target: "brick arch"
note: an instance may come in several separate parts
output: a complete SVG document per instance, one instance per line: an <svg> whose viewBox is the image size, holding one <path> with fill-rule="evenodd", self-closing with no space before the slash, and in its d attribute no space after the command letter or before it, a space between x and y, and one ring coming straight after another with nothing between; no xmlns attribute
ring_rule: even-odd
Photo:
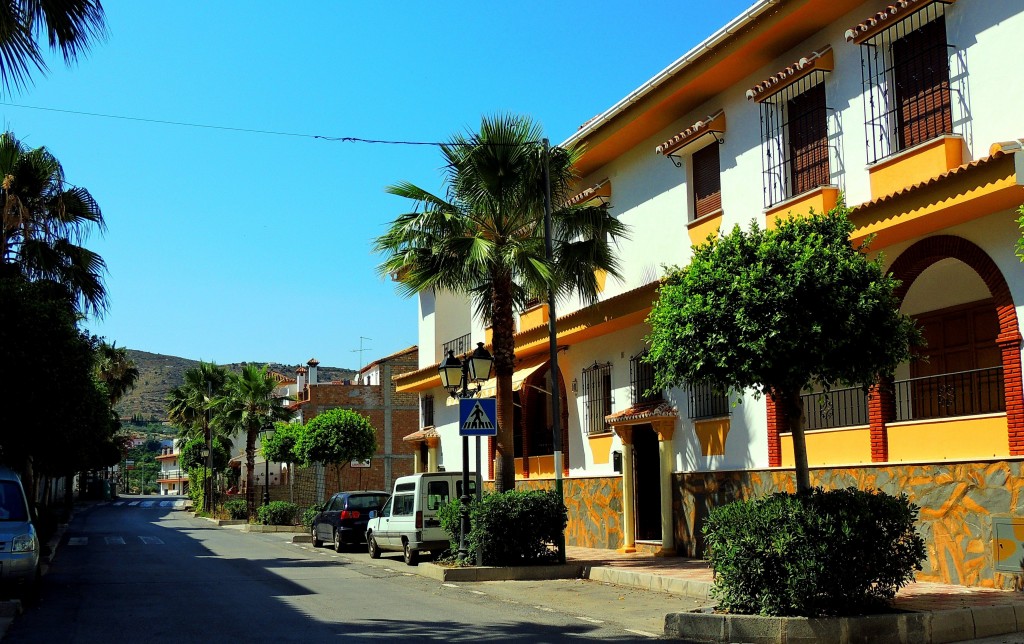
<svg viewBox="0 0 1024 644"><path fill-rule="evenodd" d="M984 282L991 294L995 305L999 324L999 334L996 341L1000 349L1004 381L1004 394L1007 410L1008 438L1011 455L1024 455L1024 387L1022 383L1020 348L1021 337L1016 310L1010 290L999 268L986 252L975 244L963 238L950 235L927 237L915 243L905 250L893 263L889 271L902 282L895 292L901 304L916 279L928 268L940 260L951 258L959 260L974 270Z"/></svg>

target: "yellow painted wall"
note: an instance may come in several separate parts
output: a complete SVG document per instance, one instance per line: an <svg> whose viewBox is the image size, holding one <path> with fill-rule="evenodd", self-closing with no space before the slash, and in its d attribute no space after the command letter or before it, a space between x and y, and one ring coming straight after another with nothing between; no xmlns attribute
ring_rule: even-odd
<svg viewBox="0 0 1024 644"><path fill-rule="evenodd" d="M965 460L979 458L1005 457L1009 455L1007 421L1005 415L980 418L966 418L888 425L889 458L890 462L941 460Z"/></svg>
<svg viewBox="0 0 1024 644"><path fill-rule="evenodd" d="M722 419L699 420L694 423L695 432L701 445L701 453L705 456L725 455L725 445L730 427L730 418L720 418Z"/></svg>
<svg viewBox="0 0 1024 644"><path fill-rule="evenodd" d="M520 330L525 330L544 325L549 321L549 309L547 304L541 304L522 313L520 317Z"/></svg>
<svg viewBox="0 0 1024 644"><path fill-rule="evenodd" d="M707 239L708 235L713 234L717 236L718 234L722 219L722 213L719 211L718 215L704 217L692 223L688 227L688 231L692 246L697 246L704 243Z"/></svg>
<svg viewBox="0 0 1024 644"><path fill-rule="evenodd" d="M554 465L554 455L541 456L529 457L529 466L530 478L553 478L555 474ZM523 478L523 458L515 458L516 478Z"/></svg>
<svg viewBox="0 0 1024 644"><path fill-rule="evenodd" d="M605 435L588 437L594 464L607 464L609 461L611 448L613 437L610 433Z"/></svg>
<svg viewBox="0 0 1024 644"><path fill-rule="evenodd" d="M808 215L812 208L816 214L826 213L837 204L839 189L830 187L821 187L790 200L784 202L773 207L766 212L766 228L774 229L778 220L785 220L791 214L795 216Z"/></svg>
<svg viewBox="0 0 1024 644"><path fill-rule="evenodd" d="M805 432L808 461L809 466L823 465L871 463L870 433L867 427L842 428L840 429ZM794 467L792 434L780 434L782 467Z"/></svg>
<svg viewBox="0 0 1024 644"><path fill-rule="evenodd" d="M963 160L963 141L960 137L946 136L929 141L874 165L869 168L869 173L872 199L888 195L941 174L962 164Z"/></svg>

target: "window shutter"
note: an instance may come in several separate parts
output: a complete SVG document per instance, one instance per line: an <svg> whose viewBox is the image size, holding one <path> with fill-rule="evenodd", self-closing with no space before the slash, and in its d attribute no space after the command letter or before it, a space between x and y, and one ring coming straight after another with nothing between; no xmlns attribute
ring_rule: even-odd
<svg viewBox="0 0 1024 644"><path fill-rule="evenodd" d="M790 168L791 186L790 197L829 183L828 145L827 138L827 117L824 85L820 83L787 101L788 119L788 132L790 144Z"/></svg>
<svg viewBox="0 0 1024 644"><path fill-rule="evenodd" d="M719 146L716 141L694 153L692 157L693 164L694 218L700 218L721 208L720 165Z"/></svg>
<svg viewBox="0 0 1024 644"><path fill-rule="evenodd" d="M897 107L896 113L899 149L904 149L938 136L952 132L952 120L950 102L950 85L945 23L943 15L893 42L894 78Z"/></svg>

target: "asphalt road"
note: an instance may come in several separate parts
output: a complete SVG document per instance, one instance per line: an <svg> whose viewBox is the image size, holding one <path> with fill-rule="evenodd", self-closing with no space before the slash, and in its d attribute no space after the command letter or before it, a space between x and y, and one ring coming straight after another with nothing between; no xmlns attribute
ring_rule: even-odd
<svg viewBox="0 0 1024 644"><path fill-rule="evenodd" d="M319 641L342 638L347 642L434 641L468 641L477 642L648 641L661 633L665 613L699 606L695 600L581 580L444 584L411 573L397 556L374 561L361 551L341 554L290 542L290 535L245 533L218 527L184 512L156 505L149 507L105 504L77 513L44 580L41 599L10 626L5 642L184 642Z"/></svg>

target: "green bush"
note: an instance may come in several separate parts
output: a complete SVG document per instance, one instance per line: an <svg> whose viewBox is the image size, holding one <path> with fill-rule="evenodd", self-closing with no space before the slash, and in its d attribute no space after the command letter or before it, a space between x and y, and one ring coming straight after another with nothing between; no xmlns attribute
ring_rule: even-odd
<svg viewBox="0 0 1024 644"><path fill-rule="evenodd" d="M189 496L193 503L193 510L198 512L203 510L204 506L206 481L209 473L201 467L188 468L189 486Z"/></svg>
<svg viewBox="0 0 1024 644"><path fill-rule="evenodd" d="M234 520L243 520L248 518L247 502L243 499L233 499L225 502L224 504L224 508L230 518Z"/></svg>
<svg viewBox="0 0 1024 644"><path fill-rule="evenodd" d="M458 549L460 533L461 509L461 501L457 499L452 499L447 503L439 507L437 511L437 517L441 526L449 534L449 553L455 553ZM475 503L475 499L471 503L471 508ZM475 550L473 556L475 561Z"/></svg>
<svg viewBox="0 0 1024 644"><path fill-rule="evenodd" d="M257 511L257 518L259 522L264 525L278 525L283 526L290 525L294 525L295 519L298 513L298 507L296 504L284 501L271 501L270 503L259 507Z"/></svg>
<svg viewBox="0 0 1024 644"><path fill-rule="evenodd" d="M471 530L466 541L470 560L475 560L477 551L482 551L484 565L505 566L545 563L557 560L557 541L561 537L567 522L567 510L554 491L511 491L484 495L480 503L470 503ZM460 501L454 500L439 509L438 518L450 537L452 551L458 548Z"/></svg>
<svg viewBox="0 0 1024 644"><path fill-rule="evenodd" d="M732 612L780 616L816 616L857 614L884 609L899 588L913 580L914 570L920 570L925 554L924 542L914 528L919 509L904 495L896 497L877 491L863 491L852 488L837 490L814 489L802 495L779 493L758 499L736 502L711 510L703 528L706 544L705 555L714 571L715 584L712 592L721 609Z"/></svg>
<svg viewBox="0 0 1024 644"><path fill-rule="evenodd" d="M303 509L301 517L302 525L307 528L311 528L314 517L321 511L321 505L314 505Z"/></svg>

